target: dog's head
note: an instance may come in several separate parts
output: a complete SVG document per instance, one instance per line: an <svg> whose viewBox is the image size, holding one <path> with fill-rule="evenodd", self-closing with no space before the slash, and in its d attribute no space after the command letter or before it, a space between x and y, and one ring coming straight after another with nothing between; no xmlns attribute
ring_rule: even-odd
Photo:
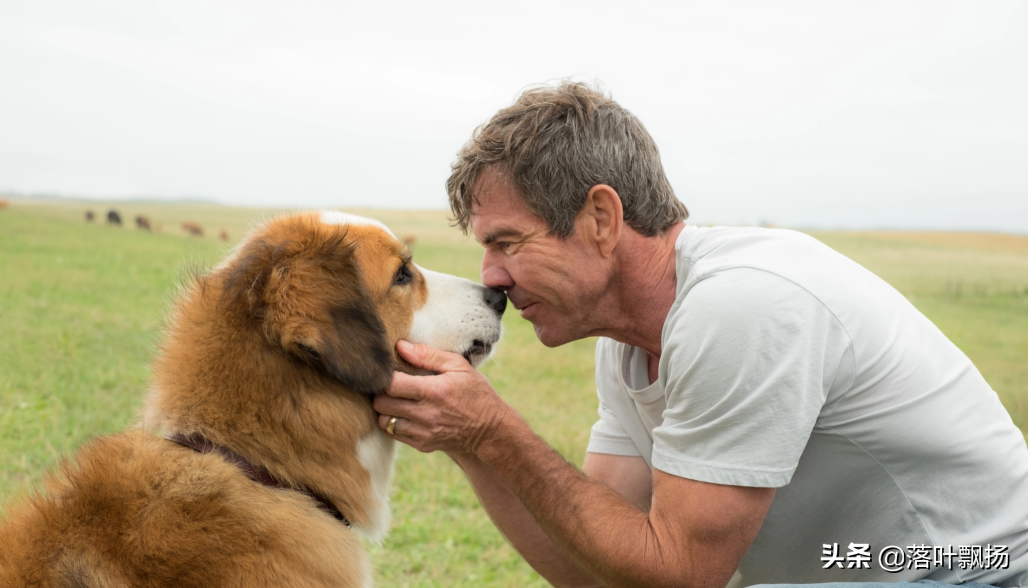
<svg viewBox="0 0 1028 588"><path fill-rule="evenodd" d="M290 485L314 489L328 498L358 526L381 530L383 515L365 512L384 508L384 489L388 474L376 470L379 461L391 461L392 441L377 429L369 395L385 390L395 369L411 370L394 351L399 338L459 353L476 366L487 358L501 334L500 318L507 302L503 293L454 277L424 270L413 263L411 252L382 224L373 220L336 212L291 215L268 221L251 232L224 262L189 285L173 311L154 369L154 386L145 411L144 426L182 433L198 433L239 453Z"/></svg>
<svg viewBox="0 0 1028 588"><path fill-rule="evenodd" d="M414 264L410 252L381 222L338 212L325 212L314 215L299 215L274 220L257 230L221 268L224 286L220 303L271 344L308 366L322 370L350 388L366 393L381 392L388 384L395 369L405 367L394 351L396 341L401 338L461 354L477 367L489 355L500 334L500 318L507 302L503 293L454 277L425 270Z"/></svg>

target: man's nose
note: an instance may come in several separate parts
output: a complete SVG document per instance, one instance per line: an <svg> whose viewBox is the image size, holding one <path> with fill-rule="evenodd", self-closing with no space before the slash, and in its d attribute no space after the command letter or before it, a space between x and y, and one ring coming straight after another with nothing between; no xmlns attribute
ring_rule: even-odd
<svg viewBox="0 0 1028 588"><path fill-rule="evenodd" d="M481 275L483 284L488 287L501 290L505 290L515 286L514 281L505 268L500 264L496 260L493 252L488 251L483 255Z"/></svg>

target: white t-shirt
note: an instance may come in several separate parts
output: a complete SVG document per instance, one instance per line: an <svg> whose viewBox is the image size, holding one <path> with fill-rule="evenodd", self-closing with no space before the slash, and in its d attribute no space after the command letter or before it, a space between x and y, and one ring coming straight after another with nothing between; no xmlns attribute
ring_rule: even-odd
<svg viewBox="0 0 1028 588"><path fill-rule="evenodd" d="M649 386L644 351L603 337L596 347L596 371L600 419L592 429L588 452L642 457L653 467L676 476L718 484L777 488L772 506L756 538L740 564L743 585L778 582L911 581L924 578L953 583L973 581L1005 586L1028 586L1028 446L997 397L967 357L897 291L870 272L809 236L787 230L685 227L677 241L677 297L664 323L658 380ZM945 547L1007 545L1008 570L960 569L957 556L946 566L887 573L879 563L880 550L893 545L905 548L916 545ZM850 543L869 544L870 569L822 569L823 546L837 543L844 558Z"/></svg>

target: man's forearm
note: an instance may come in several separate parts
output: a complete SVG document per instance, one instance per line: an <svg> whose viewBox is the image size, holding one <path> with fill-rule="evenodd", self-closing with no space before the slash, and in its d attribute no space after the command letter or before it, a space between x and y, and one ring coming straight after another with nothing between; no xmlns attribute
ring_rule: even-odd
<svg viewBox="0 0 1028 588"><path fill-rule="evenodd" d="M579 567L562 549L558 548L542 529L515 493L510 490L498 473L472 454L454 453L449 455L463 469L483 505L496 525L525 560L541 575L556 587L585 587L598 586L597 581Z"/></svg>
<svg viewBox="0 0 1028 588"><path fill-rule="evenodd" d="M630 504L624 497L603 484L590 479L568 463L531 430L526 423L515 417L507 421L497 434L479 447L478 456L484 466L494 471L500 480L527 508L547 536L559 546L557 552L568 553L586 572L605 584L618 585L683 585L684 572L689 567L687 562L662 560L661 553L667 546L667 538L658 536L650 524L648 515Z"/></svg>

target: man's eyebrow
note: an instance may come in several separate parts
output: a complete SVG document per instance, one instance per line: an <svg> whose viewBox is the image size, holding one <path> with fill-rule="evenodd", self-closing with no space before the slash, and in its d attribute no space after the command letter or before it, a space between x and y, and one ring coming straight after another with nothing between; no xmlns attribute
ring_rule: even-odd
<svg viewBox="0 0 1028 588"><path fill-rule="evenodd" d="M513 236L518 237L522 236L520 232L514 229L500 229L488 234L481 242L482 245L490 245L499 239Z"/></svg>

